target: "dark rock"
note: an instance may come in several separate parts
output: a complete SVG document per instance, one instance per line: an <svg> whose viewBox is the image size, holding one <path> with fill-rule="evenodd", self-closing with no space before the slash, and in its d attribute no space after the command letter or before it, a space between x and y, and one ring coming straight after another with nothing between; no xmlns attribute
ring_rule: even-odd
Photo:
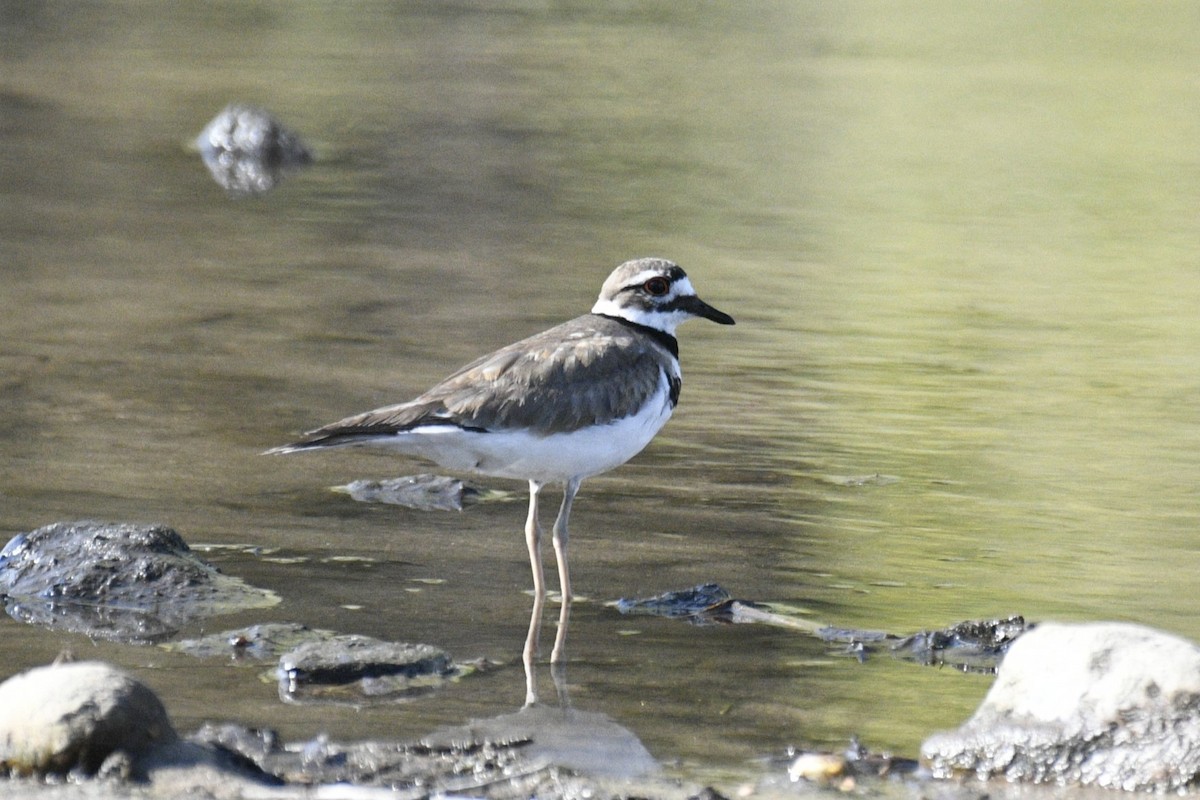
<svg viewBox="0 0 1200 800"><path fill-rule="evenodd" d="M104 766L107 773L128 774L151 749L177 740L163 705L151 690L124 672L99 662L75 662L35 668L17 675L0 684L0 766L23 775L63 774L71 772L93 775Z"/></svg>
<svg viewBox="0 0 1200 800"><path fill-rule="evenodd" d="M266 193L276 187L289 172L312 163L312 154L296 134L287 129L265 109L236 103L228 106L209 123L195 142L205 164L215 181L234 197Z"/></svg>
<svg viewBox="0 0 1200 800"><path fill-rule="evenodd" d="M1020 635L1034 626L1019 615L1004 618L965 621L940 629L923 631L904 637L881 631L838 628L827 626L816 629L815 634L824 641L845 645L844 652L863 661L881 649L900 659L913 661L926 666L949 666L969 672L993 674L1007 649Z"/></svg>
<svg viewBox="0 0 1200 800"><path fill-rule="evenodd" d="M971 672L993 672L1013 642L1034 625L1019 615L1005 618L962 622L944 629L923 631L901 639L891 645L893 654L929 666L952 666Z"/></svg>
<svg viewBox="0 0 1200 800"><path fill-rule="evenodd" d="M1018 638L1001 664L997 680L976 713L958 730L933 735L923 744L922 754L939 778L961 773L1036 783L1076 784L1144 791L1177 791L1196 786L1200 775L1200 648L1185 640L1145 627L1117 622L1072 625L1044 623Z"/></svg>
<svg viewBox="0 0 1200 800"><path fill-rule="evenodd" d="M167 637L186 624L200 618L250 608L274 605L279 597L221 573L195 556L175 530L159 525L112 524L86 521L49 525L12 538L0 553L0 590L7 613L19 621L86 634L93 637L141 644Z"/></svg>
<svg viewBox="0 0 1200 800"><path fill-rule="evenodd" d="M392 701L430 692L442 686L459 672L444 651L430 645L386 642L365 636L345 635L326 640L305 643L281 657L277 671L280 695L286 702L321 701L360 704L367 702Z"/></svg>
<svg viewBox="0 0 1200 800"><path fill-rule="evenodd" d="M727 590L714 582L682 590L667 592L650 598L634 599L621 598L613 604L621 614L640 614L684 619L697 624L731 621L733 604L736 603Z"/></svg>
<svg viewBox="0 0 1200 800"><path fill-rule="evenodd" d="M712 787L705 787L698 793L687 798L687 800L730 800Z"/></svg>

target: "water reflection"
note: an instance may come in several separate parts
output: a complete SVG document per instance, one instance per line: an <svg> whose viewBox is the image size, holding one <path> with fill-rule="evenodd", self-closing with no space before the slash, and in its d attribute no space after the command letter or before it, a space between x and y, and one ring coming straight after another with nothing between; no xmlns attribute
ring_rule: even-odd
<svg viewBox="0 0 1200 800"><path fill-rule="evenodd" d="M312 153L296 134L285 127L266 110L242 104L231 104L218 114L205 128L195 141L203 162L216 182L233 197L265 194L273 189L289 174L312 163Z"/></svg>
<svg viewBox="0 0 1200 800"><path fill-rule="evenodd" d="M634 733L604 713L577 709L572 706L567 688L566 663L551 662L550 669L556 697L548 701L537 693L537 668L527 660L525 666L527 693L526 703L518 711L437 730L423 739L433 744L467 741L495 741L506 742L528 740L530 744L524 752L535 763L552 764L593 776L620 778L636 778L661 772L660 765Z"/></svg>
<svg viewBox="0 0 1200 800"><path fill-rule="evenodd" d="M526 696L525 703L528 707L538 702L539 697L536 684L536 663L539 647L546 593L535 590L528 631L522 654L522 658L526 676ZM555 675L555 683L561 698L561 668L565 662L566 650L565 650L572 598L571 594L561 594L560 610L550 662Z"/></svg>

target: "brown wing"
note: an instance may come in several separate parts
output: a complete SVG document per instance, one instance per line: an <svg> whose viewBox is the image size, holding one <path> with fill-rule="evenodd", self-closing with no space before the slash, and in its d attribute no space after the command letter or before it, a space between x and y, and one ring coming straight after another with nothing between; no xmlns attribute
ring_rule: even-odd
<svg viewBox="0 0 1200 800"><path fill-rule="evenodd" d="M470 363L412 401L359 414L307 433L299 446L333 446L436 424L450 424L469 429L521 428L544 434L607 423L636 412L658 389L663 371L672 356L662 347L613 320L593 315L584 316L513 344Z"/></svg>

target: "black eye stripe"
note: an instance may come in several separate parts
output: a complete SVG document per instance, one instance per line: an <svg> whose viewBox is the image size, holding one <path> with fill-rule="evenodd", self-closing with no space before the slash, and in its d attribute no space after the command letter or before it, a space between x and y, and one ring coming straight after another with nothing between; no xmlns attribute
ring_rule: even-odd
<svg viewBox="0 0 1200 800"><path fill-rule="evenodd" d="M662 311L666 311L671 312L681 310L688 310L689 301L694 299L694 295L676 297L669 302L658 307Z"/></svg>

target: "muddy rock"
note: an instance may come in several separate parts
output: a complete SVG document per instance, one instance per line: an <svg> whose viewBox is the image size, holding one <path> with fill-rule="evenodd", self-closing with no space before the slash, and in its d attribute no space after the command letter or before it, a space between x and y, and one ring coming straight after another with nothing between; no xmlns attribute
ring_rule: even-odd
<svg viewBox="0 0 1200 800"><path fill-rule="evenodd" d="M922 754L938 778L970 773L982 778L1002 777L1011 781L1068 784L1143 791L1176 791L1197 785L1200 774L1200 648L1186 640L1146 627L1121 623L1063 624L1044 623L1015 640L999 668L997 680L976 713L958 730L933 735L923 744Z"/></svg>
<svg viewBox="0 0 1200 800"><path fill-rule="evenodd" d="M388 702L427 693L441 687L460 672L445 652L431 645L388 642L364 636L340 635L323 641L307 642L280 657L277 674L281 699L287 702L337 702L358 705L370 702Z"/></svg>
<svg viewBox="0 0 1200 800"><path fill-rule="evenodd" d="M134 765L155 747L174 742L177 738L162 704L151 690L124 672L101 662L78 662L39 667L17 675L0 684L0 766L21 775L63 774L71 772L93 775L107 762L111 764L123 759Z"/></svg>
<svg viewBox="0 0 1200 800"><path fill-rule="evenodd" d="M97 661L36 668L0 684L0 766L21 777L0 778L0 792L4 797L59 798L157 798L202 797L227 800L255 797L419 798L450 795L502 799L532 797L551 799L635 796L680 800L689 795L676 783L651 778L637 784L591 778L547 761L528 738L509 735L494 738L467 731L444 743L380 741L338 743L320 734L309 741L285 743L274 732L227 723L207 725L186 738L177 736L160 701L150 689L117 668Z"/></svg>
<svg viewBox="0 0 1200 800"><path fill-rule="evenodd" d="M193 554L179 534L165 526L83 521L52 524L12 538L0 553L0 591L7 613L18 621L85 634L90 637L133 643L145 643L168 637L184 625L204 617L277 604L278 596L225 575Z"/></svg>
<svg viewBox="0 0 1200 800"><path fill-rule="evenodd" d="M528 757L528 741L474 739L442 744L377 741L342 743L319 736L307 742L284 744L273 734L247 730L235 725L209 726L193 734L192 741L218 746L243 757L286 784L306 786L336 784L344 788L344 796L374 797L367 791L352 792L349 787L386 789L399 793L394 796L418 798L451 795L496 798L544 797L551 798L606 796L596 791L590 782L557 767Z"/></svg>

